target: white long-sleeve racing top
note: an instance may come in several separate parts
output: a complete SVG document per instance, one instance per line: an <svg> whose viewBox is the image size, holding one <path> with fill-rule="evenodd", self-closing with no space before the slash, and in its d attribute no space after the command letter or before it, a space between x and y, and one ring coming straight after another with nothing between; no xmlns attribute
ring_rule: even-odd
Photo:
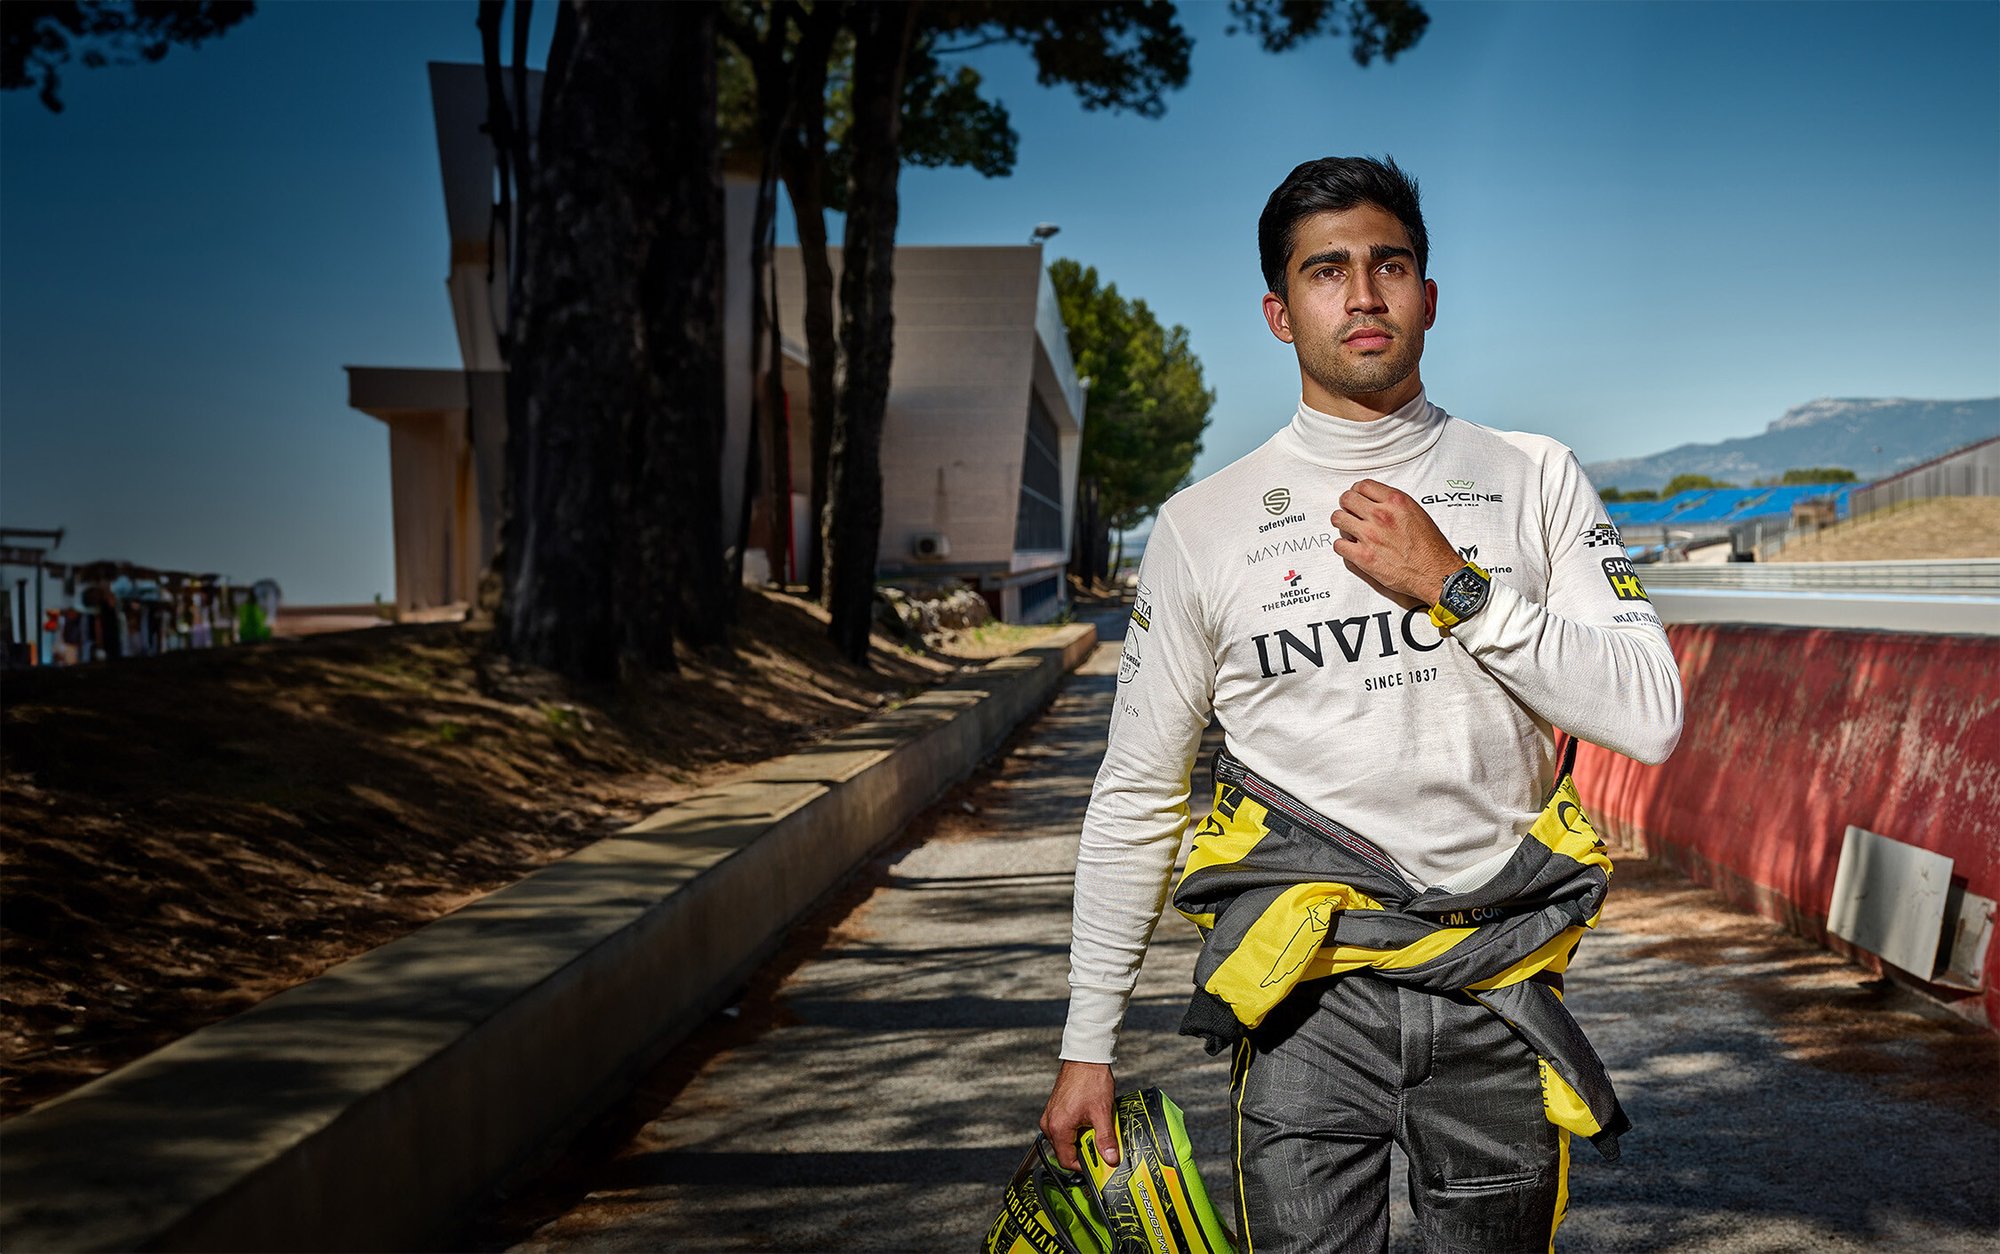
<svg viewBox="0 0 2000 1254"><path fill-rule="evenodd" d="M1107 747L1083 825L1076 868L1069 1012L1061 1057L1108 1063L1189 822L1190 779L1199 741L1212 714L1231 753L1257 773L1391 853L1414 884L1472 887L1503 861L1534 819L1555 772L1553 728L1652 764L1666 759L1680 737L1683 692L1668 640L1599 498L1570 449L1542 435L1494 430L1453 418L1422 396L1374 422L1348 421L1301 404L1291 423L1250 454L1172 497L1161 509L1142 561L1135 607L1125 638ZM1422 609L1405 610L1350 572L1335 551L1331 516L1341 494L1362 478L1374 478L1419 499L1452 544L1494 577L1486 608L1443 636Z"/></svg>

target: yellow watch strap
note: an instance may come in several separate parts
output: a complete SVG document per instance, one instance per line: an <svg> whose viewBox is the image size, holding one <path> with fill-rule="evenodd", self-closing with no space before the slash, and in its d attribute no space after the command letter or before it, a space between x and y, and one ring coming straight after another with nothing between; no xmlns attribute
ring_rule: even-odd
<svg viewBox="0 0 2000 1254"><path fill-rule="evenodd" d="M1458 617L1445 607L1441 599L1430 607L1429 616L1434 625L1442 632L1446 632L1461 621ZM1471 569L1484 581L1490 584L1491 577L1488 571L1468 559L1460 569ZM1454 576L1447 576L1446 583Z"/></svg>

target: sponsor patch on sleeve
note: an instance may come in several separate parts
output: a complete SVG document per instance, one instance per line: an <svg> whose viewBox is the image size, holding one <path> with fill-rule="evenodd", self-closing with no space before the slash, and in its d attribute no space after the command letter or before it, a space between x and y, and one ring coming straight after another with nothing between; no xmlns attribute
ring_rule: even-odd
<svg viewBox="0 0 2000 1254"><path fill-rule="evenodd" d="M1602 565L1606 578L1617 597L1622 600L1649 600L1648 596L1639 579L1630 560L1623 556L1603 558Z"/></svg>
<svg viewBox="0 0 2000 1254"><path fill-rule="evenodd" d="M1131 623L1141 630L1149 630L1152 613L1150 589L1142 581L1136 588L1134 606L1131 617Z"/></svg>

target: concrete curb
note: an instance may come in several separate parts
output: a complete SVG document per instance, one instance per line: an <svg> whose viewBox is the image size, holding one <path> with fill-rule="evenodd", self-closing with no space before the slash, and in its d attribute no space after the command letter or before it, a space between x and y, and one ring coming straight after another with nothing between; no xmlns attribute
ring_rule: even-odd
<svg viewBox="0 0 2000 1254"><path fill-rule="evenodd" d="M604 1106L715 1009L778 944L790 923L952 783L970 773L1093 649L1095 628L1077 623L1046 647L1025 651L649 818L456 912L0 1126L0 1244L9 1250L192 1250L409 1249L440 1238L494 1184Z"/></svg>

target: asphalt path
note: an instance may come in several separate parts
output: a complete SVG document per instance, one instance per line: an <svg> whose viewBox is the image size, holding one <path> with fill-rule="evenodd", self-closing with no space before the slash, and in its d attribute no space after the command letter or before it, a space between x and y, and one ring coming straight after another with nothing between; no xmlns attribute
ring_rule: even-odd
<svg viewBox="0 0 2000 1254"><path fill-rule="evenodd" d="M1117 625L996 764L944 801L816 922L745 1001L704 1028L630 1108L639 1111L611 1143L580 1152L486 1231L518 1251L699 1249L720 1251L975 1250L1030 1139L1053 1077L1065 1006L1073 851L1115 692ZM1815 1064L1742 980L1760 962L1773 980L1824 963L1783 944L1687 961L1654 931L1620 931L1610 912L1572 969L1570 1005L1607 1062L1635 1126L1615 1166L1574 1142L1571 1209L1559 1248L1583 1251L2000 1251L2000 1126L1962 1100L1901 1090L1880 1076ZM1159 1084L1186 1109L1204 1176L1220 1205L1230 1206L1226 1063L1176 1032L1197 947L1195 931L1168 910L1146 962L1120 1047L1119 1087ZM1401 1179L1392 1186L1392 1249L1415 1250Z"/></svg>

